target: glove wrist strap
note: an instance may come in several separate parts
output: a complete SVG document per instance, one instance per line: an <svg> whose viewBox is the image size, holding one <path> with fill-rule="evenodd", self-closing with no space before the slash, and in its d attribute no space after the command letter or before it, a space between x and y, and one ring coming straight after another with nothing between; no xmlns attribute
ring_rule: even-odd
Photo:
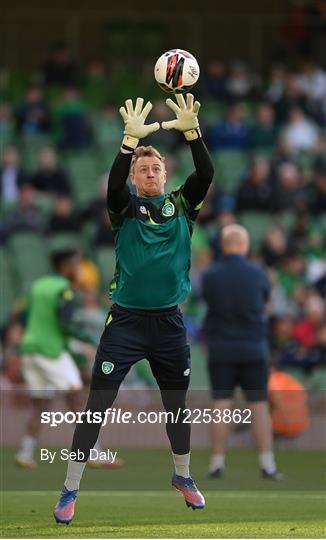
<svg viewBox="0 0 326 540"><path fill-rule="evenodd" d="M198 128L189 130L184 132L184 135L187 141L191 141L201 138L201 132L199 126Z"/></svg>
<svg viewBox="0 0 326 540"><path fill-rule="evenodd" d="M125 135L122 142L122 148L124 147L125 151L126 150L134 151L136 148L139 142L139 139L125 134Z"/></svg>

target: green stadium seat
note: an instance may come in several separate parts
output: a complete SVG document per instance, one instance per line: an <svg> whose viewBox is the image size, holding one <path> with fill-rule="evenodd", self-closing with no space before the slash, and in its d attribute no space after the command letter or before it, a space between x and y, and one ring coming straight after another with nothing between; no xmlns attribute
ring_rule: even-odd
<svg viewBox="0 0 326 540"><path fill-rule="evenodd" d="M247 212L242 212L239 216L239 223L247 229L250 236L250 240L251 252L257 252L261 246L262 242L266 235L268 227L271 223L271 216L266 212L261 212L249 211Z"/></svg>
<svg viewBox="0 0 326 540"><path fill-rule="evenodd" d="M31 84L33 77L30 73L27 73L13 70L8 73L8 75L3 82L1 86L1 94L4 98L9 100L12 104L18 105L23 98L28 87Z"/></svg>
<svg viewBox="0 0 326 540"><path fill-rule="evenodd" d="M281 213L277 215L277 216L274 220L276 225L277 225L281 226L284 230L285 232L289 233L294 225L295 221L295 216L294 212L289 211L285 211Z"/></svg>
<svg viewBox="0 0 326 540"><path fill-rule="evenodd" d="M36 233L27 232L25 233L16 233L10 240L10 247L13 257L13 261L17 270L20 291L24 294L28 292L33 281L42 276L50 272L51 268L45 239L40 235Z"/></svg>
<svg viewBox="0 0 326 540"><path fill-rule="evenodd" d="M99 177L103 172L97 155L93 152L83 151L85 152L76 152L67 154L64 161L64 165L71 181L73 192L73 200L77 205L81 205L92 199L98 194L99 184Z"/></svg>
<svg viewBox="0 0 326 540"><path fill-rule="evenodd" d="M242 151L228 150L217 151L212 154L212 158L215 166L215 181L221 190L229 194L234 194L236 191L248 166L248 157L246 153Z"/></svg>
<svg viewBox="0 0 326 540"><path fill-rule="evenodd" d="M177 168L177 174L182 178L182 182L180 183L183 183L186 179L194 170L194 166L192 158L188 148L181 148L183 149L179 150L176 158L178 170Z"/></svg>
<svg viewBox="0 0 326 540"><path fill-rule="evenodd" d="M202 102L202 107L200 111L200 116L203 120L204 124L209 127L213 125L220 119L224 116L225 108L224 104L216 100L206 100Z"/></svg>
<svg viewBox="0 0 326 540"><path fill-rule="evenodd" d="M59 233L55 234L51 234L47 240L48 244L48 247L51 252L56 251L73 248L78 249L83 248L83 241L80 235L76 233Z"/></svg>
<svg viewBox="0 0 326 540"><path fill-rule="evenodd" d="M95 256L96 260L100 273L102 286L104 289L108 289L109 284L114 276L115 270L116 261L115 254L115 250L113 246L109 246L103 247L98 248Z"/></svg>
<svg viewBox="0 0 326 540"><path fill-rule="evenodd" d="M9 317L16 298L17 298L17 291L15 286L14 271L10 254L3 246L0 250L0 273L1 277L0 284L0 327L6 324Z"/></svg>

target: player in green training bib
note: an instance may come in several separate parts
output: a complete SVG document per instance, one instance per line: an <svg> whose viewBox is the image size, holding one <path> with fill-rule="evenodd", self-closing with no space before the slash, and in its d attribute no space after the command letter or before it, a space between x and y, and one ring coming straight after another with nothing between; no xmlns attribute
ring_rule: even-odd
<svg viewBox="0 0 326 540"><path fill-rule="evenodd" d="M200 132L198 118L200 104L188 93L185 100L182 95L176 95L177 103L168 98L166 103L176 115L176 119L162 123L162 129L176 129L183 132L193 158L194 171L180 188L165 194L166 174L164 157L151 146L138 146L139 140L160 128L158 123L146 125L145 121L152 107L149 101L143 109L143 98L138 98L135 105L129 99L120 110L125 126L121 149L111 168L108 181L107 204L115 239L116 259L116 273L109 289L114 303L109 313L96 355L89 397L85 410L102 413L112 406L120 385L131 366L143 358L147 358L160 390L164 407L176 420L167 422L166 429L171 446L174 465L172 485L183 494L186 504L194 509L204 508L205 501L190 475L190 424L183 421L190 375L190 352L182 315L178 306L186 297L190 290L189 272L191 260L191 238L195 221L213 177L213 166ZM98 436L100 424L84 423L76 427L72 448L75 455L80 451L83 459L69 460L66 480L54 512L57 523L69 523L72 519L80 480L91 448ZM136 194L132 194L126 183L129 176L136 189Z"/></svg>
<svg viewBox="0 0 326 540"><path fill-rule="evenodd" d="M79 266L79 253L71 248L52 254L52 261L54 273L40 278L33 283L28 300L26 326L21 345L22 353L22 369L26 386L32 402L32 410L16 458L16 464L23 468L34 469L37 465L34 459L34 453L42 425L40 421L41 412L50 409L51 401L57 392L63 393L68 403L69 408L77 409L76 392L82 388L82 380L78 369L69 351L69 338L74 337L83 342L92 343L91 337L78 329L73 323L73 315L76 305L76 296L71 284L76 280ZM98 462L91 465L104 465L104 463ZM97 450L102 451L100 446L97 442Z"/></svg>

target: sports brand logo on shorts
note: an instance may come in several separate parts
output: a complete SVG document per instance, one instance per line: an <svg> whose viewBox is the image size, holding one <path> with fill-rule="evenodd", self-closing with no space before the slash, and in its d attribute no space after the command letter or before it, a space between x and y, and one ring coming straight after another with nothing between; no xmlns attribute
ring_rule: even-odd
<svg viewBox="0 0 326 540"><path fill-rule="evenodd" d="M162 211L162 215L165 217L170 217L174 215L175 211L175 207L173 203L169 202L168 202L163 206Z"/></svg>
<svg viewBox="0 0 326 540"><path fill-rule="evenodd" d="M112 362L108 361L104 361L103 363L102 361L102 370L105 375L106 375L110 374L113 370L114 368L114 364Z"/></svg>
<svg viewBox="0 0 326 540"><path fill-rule="evenodd" d="M187 377L188 375L189 377L190 372L190 368L188 368L185 370L184 371L183 375Z"/></svg>

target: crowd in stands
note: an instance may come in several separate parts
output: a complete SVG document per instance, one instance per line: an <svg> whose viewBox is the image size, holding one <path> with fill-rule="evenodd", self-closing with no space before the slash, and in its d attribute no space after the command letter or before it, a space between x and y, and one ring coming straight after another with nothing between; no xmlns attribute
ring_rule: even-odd
<svg viewBox="0 0 326 540"><path fill-rule="evenodd" d="M266 267L273 285L269 307L271 356L274 364L293 372L311 388L325 387L326 341L326 70L309 58L305 58L295 66L279 63L268 66L267 72L255 73L243 62L226 63L219 59L209 60L194 91L202 106L200 113L201 128L215 164L215 178L199 216L193 243L192 295L184 306L189 332L193 341L204 342L202 331L201 272L220 254L219 233L225 223L239 222L248 228L251 238L251 257ZM51 246L51 239L66 234L81 238L84 257L100 265L99 248L112 250L113 237L106 209L106 174L121 142L122 126L118 111L123 99L137 96L141 91L154 102L151 121L165 121L169 115L161 90L154 88L153 79L145 80L137 74L113 74L101 60L93 60L83 71L72 58L65 43L55 43L48 59L38 73L28 75L6 72L0 78L0 136L3 149L0 167L0 256L7 257L13 271L11 285L15 292L13 301L1 314L3 348L7 353L19 343L19 324L13 314L17 303L26 293L21 283L14 283L15 268L14 238L29 233L42 238L46 246ZM166 157L170 190L183 183L192 169L190 153L178 132L160 130L143 142L158 147ZM84 288L84 304L96 305L92 293ZM105 270L100 269L101 279L100 290L107 288ZM9 372L13 365L5 359Z"/></svg>

